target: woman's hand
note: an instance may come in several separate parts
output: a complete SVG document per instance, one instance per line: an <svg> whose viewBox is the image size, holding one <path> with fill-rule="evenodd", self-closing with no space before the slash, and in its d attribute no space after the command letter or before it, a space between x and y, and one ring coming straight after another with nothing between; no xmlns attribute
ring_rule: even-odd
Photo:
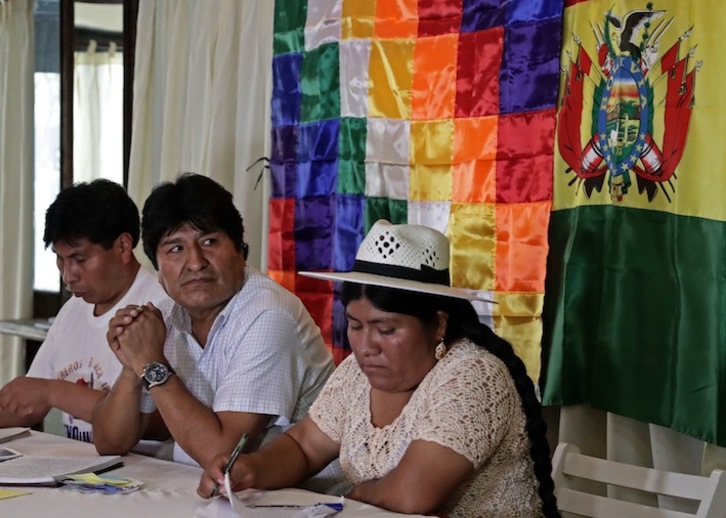
<svg viewBox="0 0 726 518"><path fill-rule="evenodd" d="M217 455L213 460L207 470L205 470L201 477L197 492L200 497L205 498L211 498L216 486L218 495L224 493L224 476L222 472L229 458L229 455Z"/></svg>
<svg viewBox="0 0 726 518"><path fill-rule="evenodd" d="M232 490L236 492L249 488L264 489L273 489L296 486L322 469L339 455L339 446L320 430L310 418L306 417L284 433L277 436L262 449L252 453L239 455L229 474ZM215 456L202 476L197 491L202 498L211 498L215 483L219 485L218 492L223 490L224 482L223 471L229 459L229 453Z"/></svg>
<svg viewBox="0 0 726 518"><path fill-rule="evenodd" d="M229 454L220 454L215 457L207 470L203 473L198 487L197 492L202 498L209 498L213 496L215 485L217 488L216 494L225 494L223 470L226 466L229 459ZM256 468L250 455L240 454L229 473L230 481L230 485L233 491L237 492L254 486L254 482L256 478Z"/></svg>

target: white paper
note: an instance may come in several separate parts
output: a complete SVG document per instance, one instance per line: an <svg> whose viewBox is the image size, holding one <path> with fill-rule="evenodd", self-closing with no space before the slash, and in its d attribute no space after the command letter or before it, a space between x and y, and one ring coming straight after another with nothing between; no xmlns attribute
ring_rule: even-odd
<svg viewBox="0 0 726 518"><path fill-rule="evenodd" d="M24 427L10 427L6 428L0 428L0 442L4 442L25 436L30 434L30 428Z"/></svg>
<svg viewBox="0 0 726 518"><path fill-rule="evenodd" d="M24 456L19 458L6 461L0 464L0 484L28 484L49 483L54 481L54 477L85 472L92 472L107 468L122 461L120 456L91 456L69 457L40 457Z"/></svg>
<svg viewBox="0 0 726 518"><path fill-rule="evenodd" d="M270 492L249 489L238 493L232 491L229 475L226 473L224 483L225 493L237 515L243 518L262 518L279 517L302 518L323 518L332 516L340 512L324 505L315 505L320 503L343 504L345 498L311 494L301 495L296 494L288 495L278 492Z"/></svg>
<svg viewBox="0 0 726 518"><path fill-rule="evenodd" d="M0 447L0 462L14 459L22 456L22 454L16 450L9 448Z"/></svg>

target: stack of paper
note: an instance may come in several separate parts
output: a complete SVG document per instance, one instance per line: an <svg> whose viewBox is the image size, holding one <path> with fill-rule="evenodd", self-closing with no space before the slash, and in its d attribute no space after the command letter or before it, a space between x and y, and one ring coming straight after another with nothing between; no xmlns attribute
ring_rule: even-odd
<svg viewBox="0 0 726 518"><path fill-rule="evenodd" d="M24 456L0 462L0 485L45 486L59 486L58 480L64 476L82 473L99 473L124 465L120 456L105 456L55 457L40 457Z"/></svg>
<svg viewBox="0 0 726 518"><path fill-rule="evenodd" d="M10 427L6 428L0 428L0 442L4 442L16 439L30 434L30 428L24 427Z"/></svg>

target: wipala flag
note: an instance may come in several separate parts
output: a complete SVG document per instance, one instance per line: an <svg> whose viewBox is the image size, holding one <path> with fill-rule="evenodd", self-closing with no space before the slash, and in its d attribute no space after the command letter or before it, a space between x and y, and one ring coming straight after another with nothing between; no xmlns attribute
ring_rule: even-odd
<svg viewBox="0 0 726 518"><path fill-rule="evenodd" d="M544 346L550 350L543 395L545 404L591 403L595 407L647 422L663 425L700 439L726 447L726 200L726 146L721 142L726 134L726 60L714 38L726 32L723 4L715 0L669 1L597 1L567 2L564 15L561 94L557 118L557 138L544 319Z"/></svg>
<svg viewBox="0 0 726 518"><path fill-rule="evenodd" d="M477 308L491 314L496 331L511 340L536 380L540 369L541 320L547 250L547 227L551 211L555 108L557 99L562 1L420 0L275 0L272 103L271 198L269 215L269 275L298 295L310 310L339 361L347 353L343 312L332 284L296 276L299 270L342 271L351 269L357 245L377 218L427 225L445 232L452 243L451 277L454 285L489 292L499 303L493 308Z"/></svg>

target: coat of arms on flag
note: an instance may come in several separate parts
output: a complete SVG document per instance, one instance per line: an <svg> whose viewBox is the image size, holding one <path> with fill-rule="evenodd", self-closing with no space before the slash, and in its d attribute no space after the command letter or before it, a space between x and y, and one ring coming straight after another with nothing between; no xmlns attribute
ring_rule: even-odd
<svg viewBox="0 0 726 518"><path fill-rule="evenodd" d="M565 77L562 107L558 116L559 152L568 166L567 172L575 172L571 183L583 188L589 198L593 190L600 191L606 178L611 199L620 202L631 188L634 175L639 193L646 192L649 202L660 192L670 201L675 188L676 170L685 148L691 114L695 102L694 89L696 72L702 64L695 60L696 48L687 48L691 29L669 42L668 33L673 21L665 10L655 10L650 2L645 9L636 9L619 16L611 9L605 13L600 22L589 24L596 40L592 56L576 33L571 34L576 48L562 71ZM655 121L654 105L664 105L661 121ZM660 140L654 136L657 125L664 127ZM590 123L582 136L582 123ZM592 110L584 110L586 101L592 106Z"/></svg>

